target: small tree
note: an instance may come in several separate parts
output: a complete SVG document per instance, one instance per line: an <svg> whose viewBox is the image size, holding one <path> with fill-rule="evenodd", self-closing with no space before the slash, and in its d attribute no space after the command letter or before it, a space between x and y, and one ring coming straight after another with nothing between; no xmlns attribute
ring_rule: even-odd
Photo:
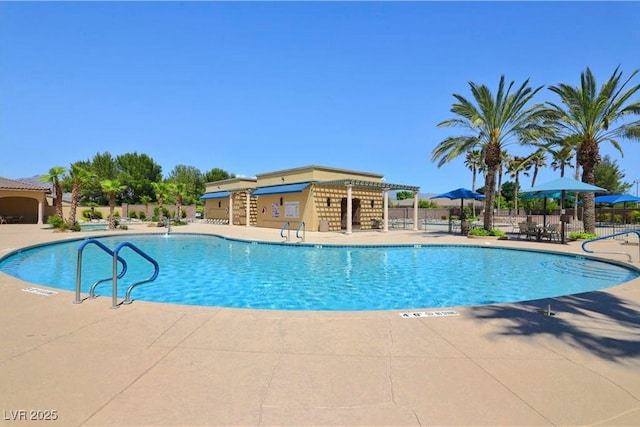
<svg viewBox="0 0 640 427"><path fill-rule="evenodd" d="M101 186L104 192L108 194L109 198L109 206L110 210L109 221L109 229L115 229L115 214L114 216L115 206L116 194L124 190L127 186L121 185L120 181L116 179L106 180L101 181Z"/></svg>
<svg viewBox="0 0 640 427"><path fill-rule="evenodd" d="M55 195L56 214L59 218L63 219L62 200L62 194L61 177L67 170L63 167L58 166L50 168L48 174L47 174L40 177L40 181L45 182L52 182Z"/></svg>

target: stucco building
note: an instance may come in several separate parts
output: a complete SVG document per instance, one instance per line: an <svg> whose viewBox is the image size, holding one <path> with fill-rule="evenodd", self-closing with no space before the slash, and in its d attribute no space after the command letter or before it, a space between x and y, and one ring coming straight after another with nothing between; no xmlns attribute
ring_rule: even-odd
<svg viewBox="0 0 640 427"><path fill-rule="evenodd" d="M1 222L30 223L35 224L43 224L45 218L48 214L47 209L47 196L51 194L50 188L20 181L13 180L0 177L0 215L3 219Z"/></svg>
<svg viewBox="0 0 640 427"><path fill-rule="evenodd" d="M254 178L237 178L207 183L206 193L200 198L205 201L204 213L206 220L231 224L273 228L287 227L295 230L303 223L307 231L344 231L349 234L355 229L364 229L381 228L388 231L388 194L390 190L412 191L414 195L414 211L417 216L418 195L419 187L385 182L383 175L379 174L312 165L303 167L259 174ZM416 217L413 224L416 228L418 222Z"/></svg>

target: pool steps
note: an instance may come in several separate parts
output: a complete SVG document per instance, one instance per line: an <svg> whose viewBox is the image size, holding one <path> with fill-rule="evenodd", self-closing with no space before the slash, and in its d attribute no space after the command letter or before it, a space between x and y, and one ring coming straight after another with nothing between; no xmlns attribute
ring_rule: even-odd
<svg viewBox="0 0 640 427"><path fill-rule="evenodd" d="M623 252L612 252L602 251L596 252L592 250L587 249L586 245L593 242L606 239L628 234L635 233L640 240L640 230L633 229L635 230L627 230L607 235L584 241L581 246L583 251L588 253L595 254L597 253L602 254L613 254L626 255L630 264L632 261L632 257L629 253ZM639 246L639 263L640 261L640 244Z"/></svg>
<svg viewBox="0 0 640 427"><path fill-rule="evenodd" d="M81 289L82 254L86 246L90 244L94 244L111 256L113 261L113 265L112 276L107 278L98 280L90 287L89 298L95 298L95 289L97 285L108 280L112 280L112 309L119 308L120 304L118 303L117 292L117 280L123 278L127 271L127 266L126 261L118 254L122 249L129 248L141 256L152 264L154 268L152 276L147 279L136 282L130 285L127 290L124 299L121 304L130 304L134 301L130 298L133 289L139 285L151 282L155 280L159 273L159 266L156 260L151 257L132 243L130 242L123 242L119 244L112 250L99 241L94 238L83 241L78 249L75 297L74 304L78 304L83 302L80 295ZM122 270L118 274L118 263L122 264Z"/></svg>

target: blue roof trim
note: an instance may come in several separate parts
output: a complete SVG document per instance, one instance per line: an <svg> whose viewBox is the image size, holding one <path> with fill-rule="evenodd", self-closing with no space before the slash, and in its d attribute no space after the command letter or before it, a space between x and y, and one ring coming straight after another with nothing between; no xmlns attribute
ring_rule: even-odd
<svg viewBox="0 0 640 427"><path fill-rule="evenodd" d="M252 194L254 196L275 194L294 193L301 192L309 186L312 182L303 182L305 183L288 184L257 188Z"/></svg>
<svg viewBox="0 0 640 427"><path fill-rule="evenodd" d="M225 198L229 197L230 192L226 191L219 191L221 192L216 192L206 193L202 196L200 198L201 200L212 199L216 199Z"/></svg>

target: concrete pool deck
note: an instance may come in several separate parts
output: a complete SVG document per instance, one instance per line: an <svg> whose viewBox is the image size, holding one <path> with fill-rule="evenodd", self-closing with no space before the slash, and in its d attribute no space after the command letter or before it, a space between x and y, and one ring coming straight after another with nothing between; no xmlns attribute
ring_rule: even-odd
<svg viewBox="0 0 640 427"><path fill-rule="evenodd" d="M459 315L402 318L401 311L359 312L318 312L250 310L170 305L138 301L113 311L108 297L73 305L74 293L52 289L58 294L47 296L23 291L26 287L48 288L23 282L0 272L0 420L3 425L27 425L23 419L58 418L44 425L85 426L215 425L316 426L536 425L640 425L640 279L601 291L523 303L451 308ZM307 232L306 243L331 244L371 244L394 243L431 244L473 244L540 249L584 254L578 241L564 245L534 242L469 239L435 231L370 231L351 234ZM0 256L24 246L73 238L110 234L165 231L140 224L131 225L128 231L60 233L35 225L1 224L0 229ZM173 227L173 232L209 233L250 240L281 241L278 230L194 223L184 227ZM629 252L638 268L638 246L607 241L592 244L597 250ZM555 317L539 314L550 305ZM607 255L611 260L626 261L620 255Z"/></svg>

